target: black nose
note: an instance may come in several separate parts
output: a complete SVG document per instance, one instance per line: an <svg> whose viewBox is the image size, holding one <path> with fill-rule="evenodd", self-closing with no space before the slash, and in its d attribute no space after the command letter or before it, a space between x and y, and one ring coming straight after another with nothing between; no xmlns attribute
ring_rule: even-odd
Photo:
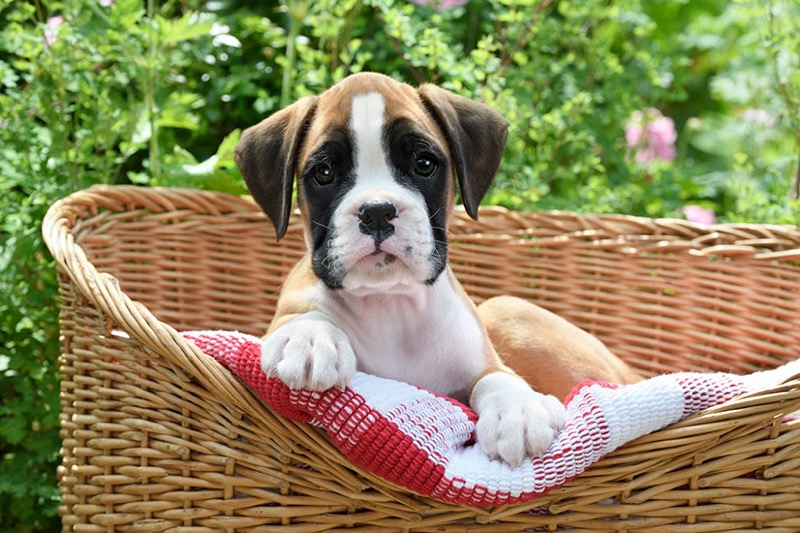
<svg viewBox="0 0 800 533"><path fill-rule="evenodd" d="M391 222L397 215L396 207L388 202L377 202L362 205L358 214L360 231L366 235L370 235L374 238L376 243L380 243L393 234L395 229Z"/></svg>

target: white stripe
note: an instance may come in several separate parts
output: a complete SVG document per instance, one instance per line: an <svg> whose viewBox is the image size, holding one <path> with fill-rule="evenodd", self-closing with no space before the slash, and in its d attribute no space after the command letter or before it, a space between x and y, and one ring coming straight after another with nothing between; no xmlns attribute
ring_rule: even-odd
<svg viewBox="0 0 800 533"><path fill-rule="evenodd" d="M599 387L594 387L593 394L605 417L609 428L609 452L635 438L662 428L681 419L685 403L684 393L673 375L661 376L616 390Z"/></svg>
<svg viewBox="0 0 800 533"><path fill-rule="evenodd" d="M360 185L394 184L391 170L386 157L383 144L383 135L385 108L385 103L382 95L375 92L353 97L351 112L350 125L355 137L356 173Z"/></svg>

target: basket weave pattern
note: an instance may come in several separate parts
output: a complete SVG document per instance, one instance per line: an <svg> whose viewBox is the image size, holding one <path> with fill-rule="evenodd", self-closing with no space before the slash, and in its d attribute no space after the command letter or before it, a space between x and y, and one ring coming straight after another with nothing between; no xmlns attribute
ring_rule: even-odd
<svg viewBox="0 0 800 533"><path fill-rule="evenodd" d="M348 527L409 531L508 531L539 527L550 532L566 526L578 531L800 531L800 423L781 420L800 406L800 376L765 392L731 401L624 446L565 486L531 503L487 509L461 507L419 497L346 463L316 427L285 420L262 405L232 375L179 334L177 330L230 329L261 335L270 321L283 278L305 249L298 218L279 245L261 212L251 201L218 193L99 186L56 203L45 220L44 236L59 265L63 354L61 362L63 462L59 471L64 531L319 531ZM698 226L684 221L564 213L526 214L485 207L477 223L458 213L451 229L451 262L466 291L478 301L499 294L515 294L539 303L600 337L612 350L647 376L680 370L752 371L777 366L798 356L800 335L800 230L794 227L755 225Z"/></svg>

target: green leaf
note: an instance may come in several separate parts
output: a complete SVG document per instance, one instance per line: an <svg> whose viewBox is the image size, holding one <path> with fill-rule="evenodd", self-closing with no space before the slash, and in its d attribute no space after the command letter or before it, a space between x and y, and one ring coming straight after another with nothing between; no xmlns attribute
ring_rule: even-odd
<svg viewBox="0 0 800 533"><path fill-rule="evenodd" d="M168 19L158 15L156 18L160 41L165 45L173 45L200 37L209 35L213 25L212 17L192 12L187 12L177 19Z"/></svg>
<svg viewBox="0 0 800 533"><path fill-rule="evenodd" d="M221 167L224 166L235 165L235 148L241 136L241 129L236 129L229 134L223 139L218 148L216 154L218 161L217 165Z"/></svg>
<svg viewBox="0 0 800 533"><path fill-rule="evenodd" d="M189 130L197 130L199 123L199 119L197 115L185 108L176 106L167 108L161 111L158 116L158 126L164 128L177 128Z"/></svg>

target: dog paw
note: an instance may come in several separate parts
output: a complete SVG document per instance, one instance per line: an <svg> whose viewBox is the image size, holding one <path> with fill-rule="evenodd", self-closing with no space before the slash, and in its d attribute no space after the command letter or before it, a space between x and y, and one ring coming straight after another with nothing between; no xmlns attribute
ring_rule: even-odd
<svg viewBox="0 0 800 533"><path fill-rule="evenodd" d="M471 405L479 417L476 427L477 442L488 456L501 459L513 466L518 466L525 457L539 456L545 452L565 423L566 410L559 400L553 396L540 394L534 391L520 378L512 374L497 372L486 376L478 382L473 390Z"/></svg>
<svg viewBox="0 0 800 533"><path fill-rule="evenodd" d="M262 345L261 367L267 376L278 378L292 389L307 389L317 391L323 391L333 387L344 388L356 371L356 358L348 338L344 332L319 313L310 313L298 317L283 325L268 336Z"/></svg>

